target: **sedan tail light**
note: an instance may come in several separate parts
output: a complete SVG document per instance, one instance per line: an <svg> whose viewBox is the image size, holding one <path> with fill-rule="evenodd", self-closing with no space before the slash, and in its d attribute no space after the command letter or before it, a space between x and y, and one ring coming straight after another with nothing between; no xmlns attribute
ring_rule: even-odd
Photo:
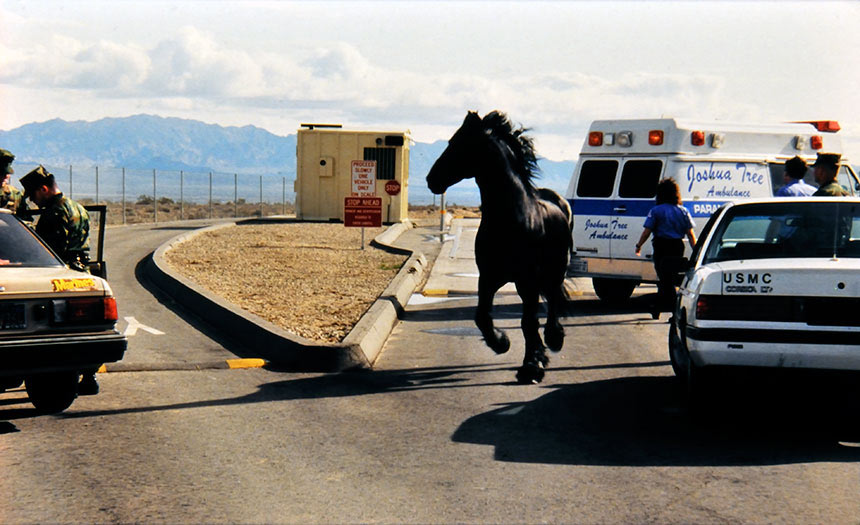
<svg viewBox="0 0 860 525"><path fill-rule="evenodd" d="M113 322L118 320L118 312L115 297L83 297L52 301L53 317L53 322L57 324L79 324Z"/></svg>

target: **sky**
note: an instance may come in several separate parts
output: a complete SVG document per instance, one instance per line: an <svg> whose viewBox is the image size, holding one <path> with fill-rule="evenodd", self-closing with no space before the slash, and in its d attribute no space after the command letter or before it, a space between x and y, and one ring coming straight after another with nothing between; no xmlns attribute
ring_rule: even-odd
<svg viewBox="0 0 860 525"><path fill-rule="evenodd" d="M373 1L319 2L177 0L0 0L0 130L57 118L73 121L146 114L193 119L224 126L256 125L278 135L294 134L302 122L339 123L348 129L409 130L415 141L428 142L450 138L468 111L504 110L514 122L530 128L539 155L554 160L575 160L590 122L595 119L676 117L749 122L838 119L846 151L857 164L860 153L860 2L701 2Z"/></svg>

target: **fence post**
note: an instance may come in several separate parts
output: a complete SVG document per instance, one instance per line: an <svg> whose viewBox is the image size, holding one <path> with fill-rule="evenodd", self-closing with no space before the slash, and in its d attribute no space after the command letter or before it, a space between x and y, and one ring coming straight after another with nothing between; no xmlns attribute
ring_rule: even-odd
<svg viewBox="0 0 860 525"><path fill-rule="evenodd" d="M158 214L157 191L157 182L156 169L153 169L153 195L154 217L154 222L157 223L158 221Z"/></svg>
<svg viewBox="0 0 860 525"><path fill-rule="evenodd" d="M212 219L213 211L212 190L213 178L211 170L209 173L209 219Z"/></svg>
<svg viewBox="0 0 860 525"><path fill-rule="evenodd" d="M180 170L180 220L184 220L184 174L183 170Z"/></svg>
<svg viewBox="0 0 860 525"><path fill-rule="evenodd" d="M238 217L238 177L237 173L234 173L234 218Z"/></svg>
<svg viewBox="0 0 860 525"><path fill-rule="evenodd" d="M125 169L123 166L122 171L122 224L125 225L126 223L126 184Z"/></svg>

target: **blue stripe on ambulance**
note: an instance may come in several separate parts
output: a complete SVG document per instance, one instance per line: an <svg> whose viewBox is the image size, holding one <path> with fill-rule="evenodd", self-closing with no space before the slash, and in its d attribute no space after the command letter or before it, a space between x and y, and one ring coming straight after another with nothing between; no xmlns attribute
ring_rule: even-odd
<svg viewBox="0 0 860 525"><path fill-rule="evenodd" d="M621 215L629 217L645 217L655 204L653 200L629 199L599 199L578 198L569 200L574 216L614 216ZM693 217L708 217L727 201L695 201L682 203ZM617 212L617 208L624 208L624 212Z"/></svg>

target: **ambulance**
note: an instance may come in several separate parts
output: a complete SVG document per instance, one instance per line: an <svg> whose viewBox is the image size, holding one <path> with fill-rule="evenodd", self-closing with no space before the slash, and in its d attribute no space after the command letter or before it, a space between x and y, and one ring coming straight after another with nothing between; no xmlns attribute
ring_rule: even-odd
<svg viewBox="0 0 860 525"><path fill-rule="evenodd" d="M597 296L608 303L627 300L639 283L657 282L650 241L643 247L641 256L636 257L635 248L648 212L654 206L657 184L662 178L672 178L679 184L683 203L695 220L697 237L710 216L725 203L772 197L783 186L784 162L797 155L803 157L811 167L818 153L843 153L837 121L822 121L773 124L753 124L661 118L656 119L600 120L592 122L566 193L574 214L573 252L567 276L591 278ZM853 196L860 193L860 181L844 155L837 182ZM813 172L810 168L804 180L814 185ZM693 249L687 246L686 255Z"/></svg>

